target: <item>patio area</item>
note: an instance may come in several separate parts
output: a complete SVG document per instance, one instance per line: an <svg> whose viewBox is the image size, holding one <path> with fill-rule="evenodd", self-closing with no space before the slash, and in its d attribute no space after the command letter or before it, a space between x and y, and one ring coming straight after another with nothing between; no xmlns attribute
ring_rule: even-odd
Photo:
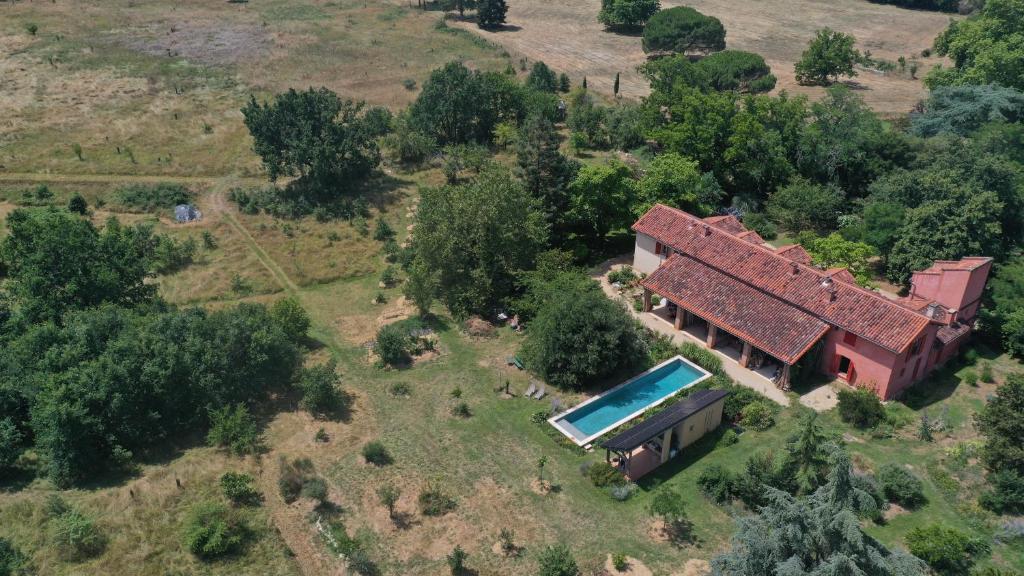
<svg viewBox="0 0 1024 576"><path fill-rule="evenodd" d="M780 363L767 355L760 366L745 367L740 364L742 350L722 330L718 330L718 339L721 343L710 349L722 359L725 372L740 385L753 389L783 406L789 406L791 395L775 386L772 379ZM668 308L666 299L648 313L633 310L632 302L625 302L627 308L645 327L671 338L674 343L697 342L707 347L708 326L703 322L694 322L677 330ZM830 382L804 393L799 398L800 403L819 411L829 410L837 405L836 391ZM607 261L593 271L592 277L599 282L605 292L610 298L621 301L626 299L607 281L607 272L632 262L629 255Z"/></svg>

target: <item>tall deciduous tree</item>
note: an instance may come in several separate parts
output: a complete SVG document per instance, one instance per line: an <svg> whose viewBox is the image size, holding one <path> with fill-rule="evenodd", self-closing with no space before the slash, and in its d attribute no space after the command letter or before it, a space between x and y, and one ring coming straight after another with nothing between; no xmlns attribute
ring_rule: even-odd
<svg viewBox="0 0 1024 576"><path fill-rule="evenodd" d="M479 5L477 11L477 21L479 28L487 30L492 30L501 27L506 21L506 16L508 8L505 0L479 0Z"/></svg>
<svg viewBox="0 0 1024 576"><path fill-rule="evenodd" d="M638 325L621 305L607 298L597 283L581 274L571 272L558 275L552 280L533 283L528 290L534 293L528 297L540 306L533 318L521 352L527 367L551 383L563 387L577 389L612 374L619 369L629 366L639 357L642 347Z"/></svg>
<svg viewBox="0 0 1024 576"><path fill-rule="evenodd" d="M598 21L610 30L627 29L634 29L644 25L650 17L660 9L660 0L602 0L601 9L598 14Z"/></svg>
<svg viewBox="0 0 1024 576"><path fill-rule="evenodd" d="M566 216L568 227L588 243L602 243L610 230L628 227L632 220L630 209L633 203L636 182L631 169L623 162L614 159L602 164L586 165L580 169L576 177L569 187L569 210Z"/></svg>
<svg viewBox="0 0 1024 576"><path fill-rule="evenodd" d="M852 77L857 75L853 65L861 58L859 52L854 48L855 38L851 35L825 28L817 32L815 38L811 40L795 66L796 79L800 84L809 85L829 85L842 76Z"/></svg>
<svg viewBox="0 0 1024 576"><path fill-rule="evenodd" d="M348 99L344 100L327 88L311 89L300 92L293 89L276 96L272 102L261 104L253 97L242 110L244 121L254 140L254 149L260 156L271 180L284 176L295 176L321 193L344 190L365 178L378 165L380 157L373 132L362 113L365 104Z"/></svg>
<svg viewBox="0 0 1024 576"><path fill-rule="evenodd" d="M768 215L789 231L796 232L808 230L825 231L834 228L845 200L842 190L833 185L822 185L803 178L796 178L790 183L777 190L768 200L767 209Z"/></svg>
<svg viewBox="0 0 1024 576"><path fill-rule="evenodd" d="M636 186L637 198L631 205L633 217L639 217L657 203L662 203L701 216L710 215L718 205L723 194L713 178L708 179L703 177L696 162L673 152L657 155L650 163Z"/></svg>
<svg viewBox="0 0 1024 576"><path fill-rule="evenodd" d="M467 184L424 189L416 220L416 231L411 246L413 254L413 270L418 266L430 271L439 298L457 318L475 314L491 315L513 292L518 271L532 269L536 255L547 245L548 227L538 201L504 169L491 166Z"/></svg>
<svg viewBox="0 0 1024 576"><path fill-rule="evenodd" d="M525 111L524 89L514 79L504 74L472 71L460 62L455 61L433 71L409 110L410 122L414 128L434 138L439 144L458 144L472 141L490 142L495 126L501 121L522 119Z"/></svg>

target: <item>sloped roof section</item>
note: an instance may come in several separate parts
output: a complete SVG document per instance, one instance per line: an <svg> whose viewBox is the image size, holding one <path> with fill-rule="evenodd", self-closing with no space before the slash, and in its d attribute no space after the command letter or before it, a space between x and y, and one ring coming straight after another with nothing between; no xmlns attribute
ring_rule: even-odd
<svg viewBox="0 0 1024 576"><path fill-rule="evenodd" d="M801 245L796 244L779 247L775 252L776 254L789 260L808 265L812 264L812 257Z"/></svg>
<svg viewBox="0 0 1024 576"><path fill-rule="evenodd" d="M829 328L828 324L814 316L684 254L675 254L641 282L644 286L680 305L773 356L790 364L795 363Z"/></svg>
<svg viewBox="0 0 1024 576"><path fill-rule="evenodd" d="M775 253L769 248L746 242L680 210L659 204L652 208L633 225L634 231L646 234L724 275L803 311L823 321L849 331L895 353L901 353L918 337L930 321L927 317L890 301L883 296L851 284L833 281L826 289L825 284L826 275L823 271Z"/></svg>
<svg viewBox="0 0 1024 576"><path fill-rule="evenodd" d="M715 227L735 235L738 235L747 231L746 227L733 215L725 215L721 216L715 216L704 218L704 221Z"/></svg>
<svg viewBox="0 0 1024 576"><path fill-rule="evenodd" d="M658 436L666 430L682 422L686 419L726 397L729 393L723 390L699 390L691 393L689 397L664 409L660 412L615 436L600 445L604 448L624 452L633 450Z"/></svg>

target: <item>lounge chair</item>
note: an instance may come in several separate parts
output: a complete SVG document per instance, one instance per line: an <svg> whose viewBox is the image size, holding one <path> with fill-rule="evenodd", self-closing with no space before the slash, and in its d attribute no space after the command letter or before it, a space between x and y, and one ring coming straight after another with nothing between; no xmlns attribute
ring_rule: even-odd
<svg viewBox="0 0 1024 576"><path fill-rule="evenodd" d="M537 388L535 383L531 382L528 388L524 394L524 396L528 397L532 397L532 396L535 392Z"/></svg>
<svg viewBox="0 0 1024 576"><path fill-rule="evenodd" d="M522 370L524 369L524 365L522 361L518 356L514 356L513 359L513 363L518 369Z"/></svg>
<svg viewBox="0 0 1024 576"><path fill-rule="evenodd" d="M533 396L534 400L539 400L543 398L546 394L546 385L542 383L539 390Z"/></svg>

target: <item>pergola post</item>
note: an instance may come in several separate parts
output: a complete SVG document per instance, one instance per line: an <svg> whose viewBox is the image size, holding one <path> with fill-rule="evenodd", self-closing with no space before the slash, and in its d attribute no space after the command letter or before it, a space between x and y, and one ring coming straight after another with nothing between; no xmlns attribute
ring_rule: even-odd
<svg viewBox="0 0 1024 576"><path fill-rule="evenodd" d="M660 463L663 464L669 459L671 442L673 429L674 428L670 428L665 431L662 443Z"/></svg>
<svg viewBox="0 0 1024 576"><path fill-rule="evenodd" d="M714 348L717 343L718 335L717 326L710 322L708 322L708 329L706 343L708 348Z"/></svg>
<svg viewBox="0 0 1024 576"><path fill-rule="evenodd" d="M739 361L740 366L746 368L748 365L750 360L752 349L752 345L748 342L744 342L742 352Z"/></svg>
<svg viewBox="0 0 1024 576"><path fill-rule="evenodd" d="M686 313L682 307L677 305L676 311L676 315L674 321L674 327L676 331L681 330L684 324L684 320Z"/></svg>
<svg viewBox="0 0 1024 576"><path fill-rule="evenodd" d="M788 390L789 388L791 365L789 364L784 364L778 383L778 387L784 390Z"/></svg>
<svg viewBox="0 0 1024 576"><path fill-rule="evenodd" d="M643 290L642 302L643 304L643 312L651 312L652 308L652 293L646 286Z"/></svg>

